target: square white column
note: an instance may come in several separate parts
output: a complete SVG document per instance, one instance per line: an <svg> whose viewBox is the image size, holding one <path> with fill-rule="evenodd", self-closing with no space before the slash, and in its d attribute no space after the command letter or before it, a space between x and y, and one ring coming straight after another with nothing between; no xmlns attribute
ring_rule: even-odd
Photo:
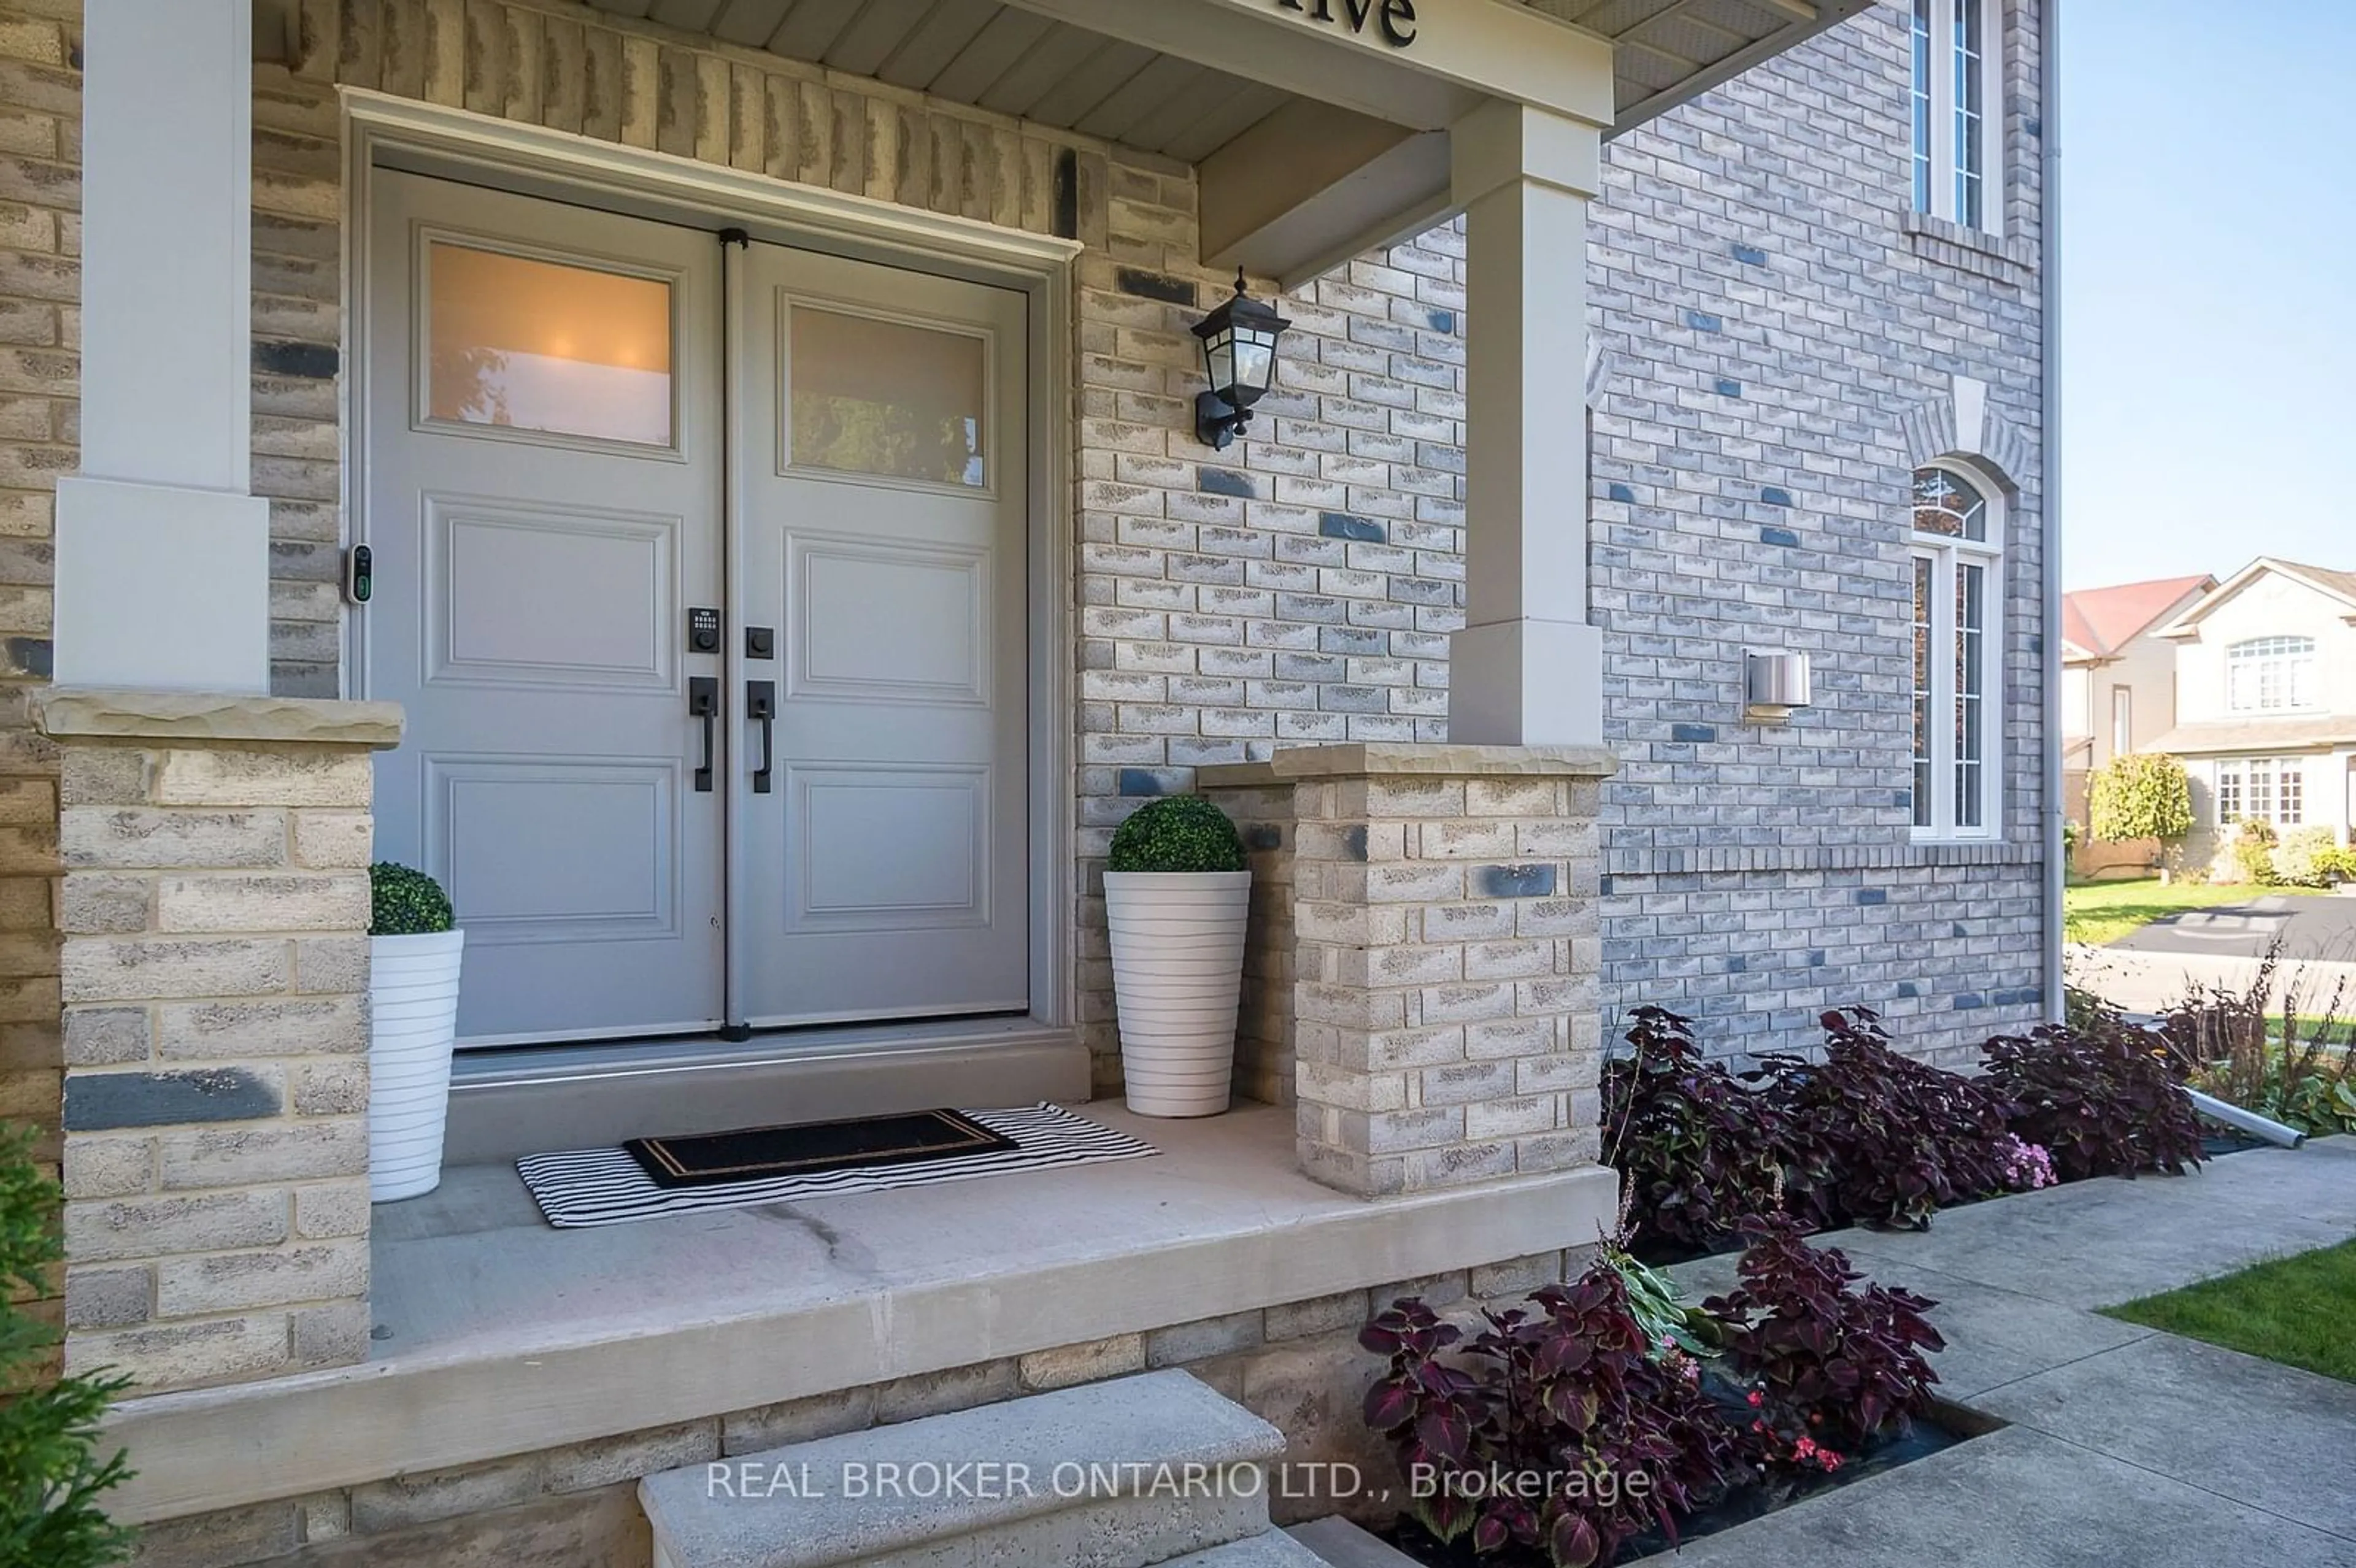
<svg viewBox="0 0 2356 1568"><path fill-rule="evenodd" d="M87 0L84 17L80 471L58 485L54 625L55 680L65 685L266 693L269 680L268 503L250 496L252 0Z"/></svg>
<svg viewBox="0 0 2356 1568"><path fill-rule="evenodd" d="M1456 744L1596 745L1602 740L1601 633L1588 622L1587 206L1600 185L1601 127L1505 101L1493 101L1452 127L1453 198L1467 213L1467 627L1451 640L1450 740Z"/></svg>

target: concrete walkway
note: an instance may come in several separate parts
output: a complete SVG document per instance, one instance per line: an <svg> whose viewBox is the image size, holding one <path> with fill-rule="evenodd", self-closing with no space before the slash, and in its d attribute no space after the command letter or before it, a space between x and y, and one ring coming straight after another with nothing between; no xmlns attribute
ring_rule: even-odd
<svg viewBox="0 0 2356 1568"><path fill-rule="evenodd" d="M2084 1568L2356 1567L2356 1386L2094 1315L2092 1310L2356 1236L2356 1138L2340 1137L2289 1151L2256 1150L2217 1160L2191 1178L2085 1182L1944 1212L1924 1233L1844 1232L1833 1240L1877 1281L1915 1290L1941 1303L1932 1316L1950 1347L1934 1360L1946 1398L2009 1424L1944 1453L1686 1546L1679 1567L1784 1563L1846 1568L1935 1563L1944 1568ZM1716 1257L1673 1270L1691 1298L1727 1287L1733 1260Z"/></svg>

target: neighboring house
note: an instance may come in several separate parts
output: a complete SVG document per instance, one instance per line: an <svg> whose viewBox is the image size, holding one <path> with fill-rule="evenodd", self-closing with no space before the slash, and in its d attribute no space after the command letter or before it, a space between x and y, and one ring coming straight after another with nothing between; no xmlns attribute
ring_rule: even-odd
<svg viewBox="0 0 2356 1568"><path fill-rule="evenodd" d="M2223 857L2234 824L2245 819L2268 822L2279 832L2317 826L2329 829L2341 844L2351 841L2351 761L2356 761L2356 573L2261 557L2198 599L2156 633L2176 647L2177 723L2147 747L2182 757L2192 778L2195 828L2186 853L2195 865Z"/></svg>
<svg viewBox="0 0 2356 1568"><path fill-rule="evenodd" d="M647 1562L636 1477L776 1442L1153 1366L1194 1364L1323 1459L1355 1441L1364 1308L1406 1279L1446 1300L1556 1276L1613 1216L1597 1105L1604 1041L1642 1002L1694 1013L1713 1051L1804 1044L1823 1008L1869 1005L1907 1049L1953 1061L2059 1004L2050 667L2061 649L2044 469L2049 0L1419 0L1341 6L1269 0L0 0L10 418L0 432L6 611L7 1093L21 1113L62 1123L69 1365L120 1367L145 1562ZM1237 1115L1144 1129L1165 1151L1082 1189L987 1183L582 1234L539 1227L500 1162L522 1152L848 1114L1112 1094L1120 1068L1099 876L1110 832L1144 797L1202 787L1245 819L1258 877ZM449 1156L479 1164L452 1193L373 1214L365 1198L368 862L419 863L451 885L468 937ZM1199 323L1241 270L1292 322L1258 417L1231 446L1198 440ZM1751 711L1751 656L1807 655L1812 704Z"/></svg>
<svg viewBox="0 0 2356 1568"><path fill-rule="evenodd" d="M2065 814L2083 828L2088 822L2088 779L2117 756L2139 751L2176 722L2176 647L2153 633L2217 583L2213 575L2162 579L2069 592L2063 598L2062 702ZM2083 876L2118 867L2140 868L2150 863L2150 846L2107 846L2082 840L2072 866Z"/></svg>

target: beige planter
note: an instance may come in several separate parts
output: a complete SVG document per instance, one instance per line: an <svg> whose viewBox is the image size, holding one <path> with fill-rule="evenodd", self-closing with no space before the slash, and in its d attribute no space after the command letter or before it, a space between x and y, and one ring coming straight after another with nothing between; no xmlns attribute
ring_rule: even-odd
<svg viewBox="0 0 2356 1568"><path fill-rule="evenodd" d="M438 1187L447 1115L464 933L455 930L446 933L371 937L369 1136L371 1201L380 1202L423 1195Z"/></svg>
<svg viewBox="0 0 2356 1568"><path fill-rule="evenodd" d="M1169 1117L1210 1116L1229 1107L1248 908L1249 871L1194 873L1108 872L1104 878L1128 1108L1140 1115Z"/></svg>

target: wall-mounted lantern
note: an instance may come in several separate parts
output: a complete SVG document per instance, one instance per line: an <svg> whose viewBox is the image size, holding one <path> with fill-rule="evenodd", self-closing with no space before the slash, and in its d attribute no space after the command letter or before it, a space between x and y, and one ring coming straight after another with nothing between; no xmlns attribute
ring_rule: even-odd
<svg viewBox="0 0 2356 1568"><path fill-rule="evenodd" d="M1809 656L1803 652L1751 652L1746 655L1746 722L1775 724L1787 723L1794 710L1812 706L1812 679Z"/></svg>
<svg viewBox="0 0 2356 1568"><path fill-rule="evenodd" d="M1248 424L1252 408L1272 385L1279 339L1290 324L1270 305L1248 297L1244 275L1239 268L1234 294L1192 329L1202 341L1205 372L1211 389L1198 395L1196 405L1198 440L1215 449L1225 450Z"/></svg>

